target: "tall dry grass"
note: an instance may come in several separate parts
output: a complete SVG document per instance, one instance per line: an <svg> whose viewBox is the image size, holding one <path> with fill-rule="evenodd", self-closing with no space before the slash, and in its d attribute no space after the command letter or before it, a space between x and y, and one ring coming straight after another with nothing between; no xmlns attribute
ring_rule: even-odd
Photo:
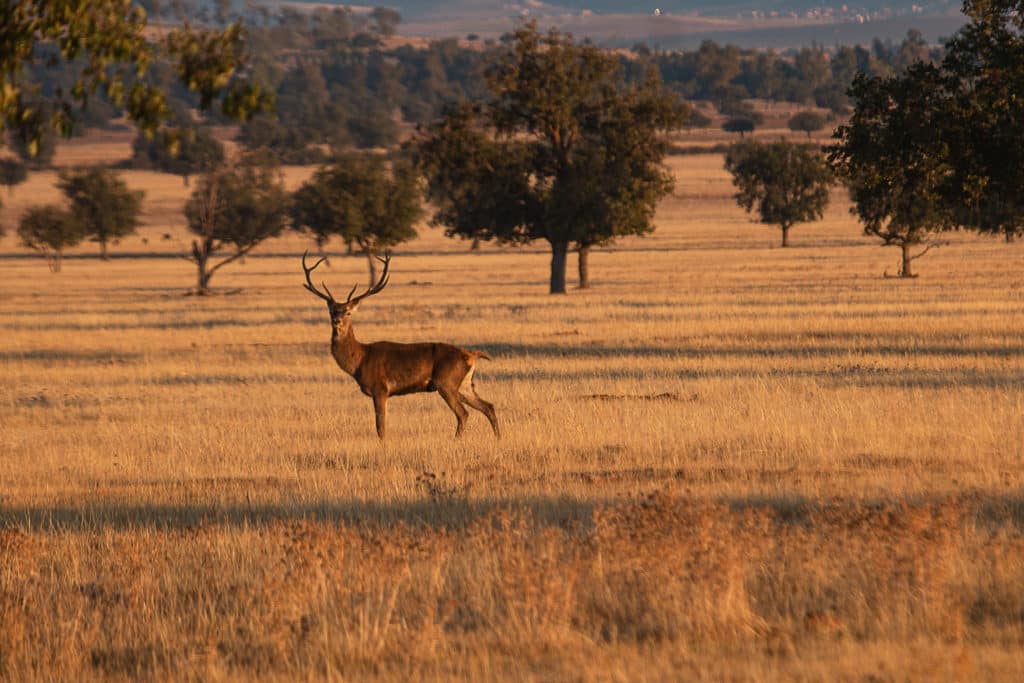
<svg viewBox="0 0 1024 683"><path fill-rule="evenodd" d="M1024 558L1021 545L1024 424L1023 247L959 235L920 262L920 280L885 280L897 258L860 237L840 194L821 224L796 228L793 249L777 249L777 232L751 222L733 203L719 156L672 158L679 184L658 215L658 232L593 254L594 290L554 298L545 293L547 257L542 249L485 248L478 255L430 230L395 256L393 284L361 309L354 325L360 339L441 340L488 351L496 360L478 367L478 391L496 404L506 437L496 442L482 417L471 416L465 440L452 441L455 419L435 394L396 398L389 405L389 442L376 442L371 403L329 358L327 311L302 289L296 236L274 241L212 282L229 296L183 297L194 277L187 262L169 257L187 237L176 214L186 192L179 179L131 172L128 183L151 191L145 228L117 248L138 256L99 263L84 244L55 276L6 236L0 246L0 679L466 678L625 680L697 678L835 680L1020 679ZM41 173L5 199L4 221L53 189ZM324 277L339 287L366 279L362 260L336 258Z"/></svg>

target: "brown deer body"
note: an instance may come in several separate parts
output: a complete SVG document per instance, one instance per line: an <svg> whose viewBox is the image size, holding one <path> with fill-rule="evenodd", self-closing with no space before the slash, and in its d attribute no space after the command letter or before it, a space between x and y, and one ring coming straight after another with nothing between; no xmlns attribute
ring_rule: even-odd
<svg viewBox="0 0 1024 683"><path fill-rule="evenodd" d="M385 257L383 271L378 281L362 294L354 298L355 287L344 302L336 301L324 284L324 294L311 283L310 274L325 259L321 259L311 267L307 267L305 253L302 263L306 278L305 288L327 302L332 324L331 352L339 367L355 379L363 393L373 399L379 439L385 438L386 406L388 397L419 392L438 392L457 417L456 437L461 435L468 415L465 404L483 413L489 421L496 436L500 435L494 406L477 395L473 380L475 362L480 358L490 359L484 352L465 350L449 344L432 342L407 344L384 341L365 344L356 340L352 327L352 316L362 300L381 291L388 284L390 256Z"/></svg>

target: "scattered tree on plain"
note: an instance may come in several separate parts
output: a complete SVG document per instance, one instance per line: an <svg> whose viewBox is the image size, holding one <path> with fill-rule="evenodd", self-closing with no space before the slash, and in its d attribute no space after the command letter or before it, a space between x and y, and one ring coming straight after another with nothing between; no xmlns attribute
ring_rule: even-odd
<svg viewBox="0 0 1024 683"><path fill-rule="evenodd" d="M727 132L740 134L742 140L746 133L754 132L756 124L752 118L746 117L732 117L723 122L722 129Z"/></svg>
<svg viewBox="0 0 1024 683"><path fill-rule="evenodd" d="M848 124L839 127L836 132L837 144L831 147L829 155L831 165L848 186L853 204L851 211L861 219L866 234L881 239L883 244L901 248L900 277L913 278L912 262L931 248L927 243L936 233L954 228L956 211L951 209L948 198L957 192L953 179L954 170L949 146L944 138L953 125L954 110L945 77L933 65L919 64L910 67L904 75L881 79L858 76L850 92L855 102L854 112Z"/></svg>
<svg viewBox="0 0 1024 683"><path fill-rule="evenodd" d="M824 128L826 124L826 118L817 112L809 111L803 111L795 114L788 120L787 124L789 129L795 132L805 132L809 141L811 137L811 134Z"/></svg>
<svg viewBox="0 0 1024 683"><path fill-rule="evenodd" d="M61 173L57 185L70 201L70 208L77 221L81 222L86 234L91 240L100 243L100 253L103 260L108 260L108 244L135 232L138 225L144 191L131 191L117 173L108 169L94 168L86 170Z"/></svg>
<svg viewBox="0 0 1024 683"><path fill-rule="evenodd" d="M1024 233L1024 0L996 0L991 2L966 2L963 10L972 20L948 44L943 69L957 86L955 105L958 113L947 141L953 161L955 191L951 197L961 225L986 234L1002 235L1009 242Z"/></svg>
<svg viewBox="0 0 1024 683"><path fill-rule="evenodd" d="M6 186L9 192L13 192L14 186L24 182L27 178L27 168L25 164L19 160L14 158L6 157L0 159L0 185Z"/></svg>
<svg viewBox="0 0 1024 683"><path fill-rule="evenodd" d="M190 253L183 257L197 266L197 285L194 293L201 295L211 294L209 281L219 269L243 257L263 241L280 233L286 224L288 199L278 169L268 164L247 162L217 168L203 175L184 208L189 230L194 234ZM221 260L214 262L222 254Z"/></svg>
<svg viewBox="0 0 1024 683"><path fill-rule="evenodd" d="M449 107L442 121L421 134L415 145L418 160L428 181L428 196L437 208L432 222L445 226L448 234L466 238L521 243L544 239L551 245L550 293L566 292L566 256L573 245L586 249L624 235L649 233L656 202L672 190L672 177L661 163L668 147L665 133L680 127L685 119L685 109L675 96L665 93L653 69L642 81L625 84L618 58L589 44L579 44L555 29L543 35L532 22L518 27L506 56L487 74L492 97L478 104Z"/></svg>
<svg viewBox="0 0 1024 683"><path fill-rule="evenodd" d="M812 147L784 141L765 143L750 141L732 145L726 155L725 167L733 175L733 184L739 189L735 197L738 204L748 212L757 211L762 223L778 225L782 232L782 247L789 247L789 231L796 224L820 219L829 200L829 189L834 179L823 154Z"/></svg>
<svg viewBox="0 0 1024 683"><path fill-rule="evenodd" d="M377 281L376 256L392 247L417 237L414 224L423 214L415 171L407 165L395 164L390 172L383 158L367 155L351 155L337 160L332 166L321 169L293 195L292 220L294 227L311 232L320 251L332 236L337 236L348 245L357 245L368 259L370 285Z"/></svg>
<svg viewBox="0 0 1024 683"><path fill-rule="evenodd" d="M188 187L191 176L207 172L223 163L224 159L224 147L206 129L191 127L168 131L148 138L141 132L132 143L135 163L143 167L183 176L183 183Z"/></svg>
<svg viewBox="0 0 1024 683"><path fill-rule="evenodd" d="M63 251L80 243L86 234L82 223L68 210L56 205L35 206L27 210L21 218L17 232L23 246L41 253L46 259L51 272L60 272Z"/></svg>

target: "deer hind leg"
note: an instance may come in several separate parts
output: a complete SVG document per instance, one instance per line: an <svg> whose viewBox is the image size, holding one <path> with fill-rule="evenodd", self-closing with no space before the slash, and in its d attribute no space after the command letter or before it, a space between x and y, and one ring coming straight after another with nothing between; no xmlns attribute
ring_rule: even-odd
<svg viewBox="0 0 1024 683"><path fill-rule="evenodd" d="M462 402L477 410L486 416L494 432L495 436L500 438L500 430L498 425L496 413L493 405L480 397L476 392L473 377L474 368L472 366L464 379L460 388L459 397Z"/></svg>
<svg viewBox="0 0 1024 683"><path fill-rule="evenodd" d="M385 437L386 411L387 394L375 394L373 397L376 425L376 430L379 438L382 442Z"/></svg>
<svg viewBox="0 0 1024 683"><path fill-rule="evenodd" d="M451 410L455 413L457 420L457 426L455 436L460 437L463 431L465 423L468 417L468 411L461 405L458 392L453 392L445 387L438 387L438 392L445 401Z"/></svg>

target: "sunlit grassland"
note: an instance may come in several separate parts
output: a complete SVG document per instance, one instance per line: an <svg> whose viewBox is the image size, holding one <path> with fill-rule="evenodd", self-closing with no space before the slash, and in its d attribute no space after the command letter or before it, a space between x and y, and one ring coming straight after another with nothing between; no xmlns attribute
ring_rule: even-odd
<svg viewBox="0 0 1024 683"><path fill-rule="evenodd" d="M55 276L7 237L0 241L0 526L0 677L38 677L406 677L639 679L801 676L808 679L1020 678L1024 640L1024 494L1024 247L956 234L918 263L919 280L885 279L897 256L861 237L840 191L822 223L795 228L792 249L778 249L778 230L755 224L735 206L719 155L672 157L677 192L660 210L654 235L622 242L592 255L593 290L547 296L545 250L486 246L478 253L430 228L394 256L392 285L361 308L354 325L360 340L439 340L489 352L477 371L477 390L497 407L505 438L496 442L482 416L473 412L463 440L452 440L456 420L436 394L393 398L386 447L374 437L372 404L330 359L327 310L301 287L303 239L286 235L215 276L219 297L184 296L194 277L191 264L172 256L187 240L178 211L188 191L177 177L129 171L127 179L152 197L142 231L113 250L136 255L101 263L84 244ZM29 202L57 200L50 175L40 173L5 199L5 224ZM336 293L366 279L365 261L338 255L323 276ZM294 188L310 171L289 168L286 180Z"/></svg>

